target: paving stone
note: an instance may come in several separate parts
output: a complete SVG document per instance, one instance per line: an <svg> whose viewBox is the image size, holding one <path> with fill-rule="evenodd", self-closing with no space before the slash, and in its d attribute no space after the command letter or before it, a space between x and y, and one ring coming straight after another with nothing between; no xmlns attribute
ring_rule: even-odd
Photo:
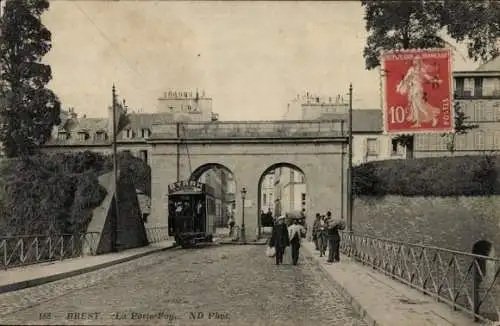
<svg viewBox="0 0 500 326"><path fill-rule="evenodd" d="M273 259L265 257L263 246L218 246L188 250L170 250L87 274L15 292L0 295L0 324L103 325L309 325L363 326L367 325L332 285L329 276L308 257L302 256L297 267L289 264L276 266Z"/></svg>

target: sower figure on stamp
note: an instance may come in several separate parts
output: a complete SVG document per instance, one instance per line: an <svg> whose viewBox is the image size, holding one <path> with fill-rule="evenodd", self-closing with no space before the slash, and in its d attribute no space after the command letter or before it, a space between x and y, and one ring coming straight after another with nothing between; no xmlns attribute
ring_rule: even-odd
<svg viewBox="0 0 500 326"><path fill-rule="evenodd" d="M276 252L276 265L283 264L283 258L284 252L286 247L290 244L288 231L285 222L285 216L279 216L277 220L274 226L273 226L271 238L269 242L269 246L275 248Z"/></svg>

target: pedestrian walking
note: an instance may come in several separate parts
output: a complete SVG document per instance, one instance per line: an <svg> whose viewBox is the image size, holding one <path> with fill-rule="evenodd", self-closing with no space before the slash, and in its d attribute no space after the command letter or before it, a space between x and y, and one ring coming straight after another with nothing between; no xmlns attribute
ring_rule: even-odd
<svg viewBox="0 0 500 326"><path fill-rule="evenodd" d="M228 222L229 230L229 236L232 237L234 232L235 221L233 215L231 214Z"/></svg>
<svg viewBox="0 0 500 326"><path fill-rule="evenodd" d="M320 250L318 239L318 235L321 219L321 215L318 213L316 213L316 218L313 224L312 236L315 247L316 250Z"/></svg>
<svg viewBox="0 0 500 326"><path fill-rule="evenodd" d="M276 265L283 264L283 257L286 247L290 245L289 235L285 221L285 216L279 216L272 230L272 234L269 243L269 247L274 247L276 252Z"/></svg>
<svg viewBox="0 0 500 326"><path fill-rule="evenodd" d="M327 213L327 233L329 252L327 262L332 263L340 261L340 238L339 229L341 228L341 224L335 223L332 219L332 215L329 210Z"/></svg>
<svg viewBox="0 0 500 326"><path fill-rule="evenodd" d="M306 233L306 232L305 228L301 225L299 219L294 219L293 223L288 229L288 233L290 241L291 249L292 261L293 265L297 265L298 262L300 246L302 237L305 237Z"/></svg>
<svg viewBox="0 0 500 326"><path fill-rule="evenodd" d="M327 237L327 225L324 217L322 217L319 224L317 234L317 240L320 253L320 257L321 257L325 256L327 247L328 246Z"/></svg>

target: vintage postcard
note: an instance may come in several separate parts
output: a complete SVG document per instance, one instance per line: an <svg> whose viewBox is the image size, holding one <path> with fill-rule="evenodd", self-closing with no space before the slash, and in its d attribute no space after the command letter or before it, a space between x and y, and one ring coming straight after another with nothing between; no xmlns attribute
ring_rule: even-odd
<svg viewBox="0 0 500 326"><path fill-rule="evenodd" d="M343 1L0 0L0 325L280 325L395 326L500 325L500 259L496 252L500 245L500 51L500 2L487 0Z"/></svg>

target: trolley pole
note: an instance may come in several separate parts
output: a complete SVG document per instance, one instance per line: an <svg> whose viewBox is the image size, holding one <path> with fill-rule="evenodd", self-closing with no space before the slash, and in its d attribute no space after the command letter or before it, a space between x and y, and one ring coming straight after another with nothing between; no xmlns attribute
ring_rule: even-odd
<svg viewBox="0 0 500 326"><path fill-rule="evenodd" d="M348 182L347 199L348 203L347 208L347 230L351 236L353 230L352 224L353 202L353 175L352 171L353 165L353 118L352 97L353 93L352 82L349 86L349 101L348 134L348 167L347 184Z"/></svg>
<svg viewBox="0 0 500 326"><path fill-rule="evenodd" d="M118 169L117 146L117 130L116 111L117 107L116 98L116 91L115 86L113 83L112 94L112 102L113 136L112 140L113 156L114 185L115 188L114 193L115 210L115 214L112 214L112 227L111 252L117 252L118 250L117 246L118 230L118 218L119 214L118 193Z"/></svg>

